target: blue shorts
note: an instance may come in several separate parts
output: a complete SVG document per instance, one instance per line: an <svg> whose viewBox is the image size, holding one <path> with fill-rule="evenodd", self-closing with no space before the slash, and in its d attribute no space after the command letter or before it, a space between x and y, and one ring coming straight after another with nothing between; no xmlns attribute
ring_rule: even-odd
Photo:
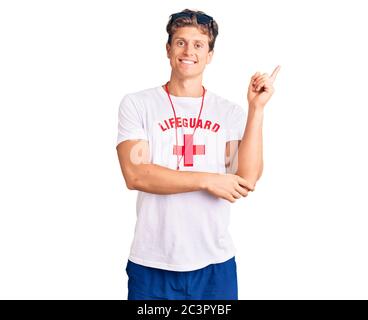
<svg viewBox="0 0 368 320"><path fill-rule="evenodd" d="M238 300L237 274L235 256L230 259L221 263L211 264L203 268L191 271L173 271L143 266L135 263L129 260L126 267L126 272L128 276L128 300Z"/></svg>

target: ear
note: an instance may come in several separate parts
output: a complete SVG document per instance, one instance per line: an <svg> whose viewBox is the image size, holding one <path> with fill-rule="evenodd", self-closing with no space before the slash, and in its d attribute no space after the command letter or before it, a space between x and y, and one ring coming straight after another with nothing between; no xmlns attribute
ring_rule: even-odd
<svg viewBox="0 0 368 320"><path fill-rule="evenodd" d="M207 56L207 64L211 63L213 57L214 51L215 50L213 50L209 52Z"/></svg>
<svg viewBox="0 0 368 320"><path fill-rule="evenodd" d="M167 42L166 45L167 57L170 58L170 57L169 54L170 56L170 51L171 47Z"/></svg>

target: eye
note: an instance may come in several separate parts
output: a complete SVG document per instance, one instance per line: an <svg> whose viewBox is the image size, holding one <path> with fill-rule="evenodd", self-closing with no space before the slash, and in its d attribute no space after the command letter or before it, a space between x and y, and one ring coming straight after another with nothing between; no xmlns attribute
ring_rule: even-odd
<svg viewBox="0 0 368 320"><path fill-rule="evenodd" d="M180 47L184 42L182 40L178 40L180 41L177 41L177 43Z"/></svg>
<svg viewBox="0 0 368 320"><path fill-rule="evenodd" d="M197 46L197 48L202 48L204 46L202 44L198 43Z"/></svg>

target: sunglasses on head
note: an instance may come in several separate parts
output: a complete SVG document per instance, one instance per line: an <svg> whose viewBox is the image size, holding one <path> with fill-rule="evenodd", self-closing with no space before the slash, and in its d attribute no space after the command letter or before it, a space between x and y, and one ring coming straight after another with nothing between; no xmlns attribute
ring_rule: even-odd
<svg viewBox="0 0 368 320"><path fill-rule="evenodd" d="M172 15L171 21L173 22L174 21L178 18L183 17L187 17L192 18L193 15L196 15L197 21L200 24L206 25L210 24L210 27L212 27L213 17L212 17L208 15L199 13L184 12L180 12Z"/></svg>

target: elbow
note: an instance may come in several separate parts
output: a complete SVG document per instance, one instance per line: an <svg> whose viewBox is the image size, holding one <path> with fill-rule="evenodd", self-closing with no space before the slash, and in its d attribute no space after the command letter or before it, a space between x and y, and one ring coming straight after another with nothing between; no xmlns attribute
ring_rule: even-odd
<svg viewBox="0 0 368 320"><path fill-rule="evenodd" d="M262 170L261 170L256 177L250 177L249 180L246 178L245 179L249 181L254 191L257 182L260 178L262 174Z"/></svg>
<svg viewBox="0 0 368 320"><path fill-rule="evenodd" d="M138 190L139 180L136 174L132 171L127 172L127 170L124 175L125 182L126 186L129 190Z"/></svg>
<svg viewBox="0 0 368 320"><path fill-rule="evenodd" d="M257 176L257 181L261 178L262 174L262 170L260 170Z"/></svg>
<svg viewBox="0 0 368 320"><path fill-rule="evenodd" d="M142 190L143 188L143 180L141 179L136 175L132 176L129 176L126 180L126 187L130 190Z"/></svg>
<svg viewBox="0 0 368 320"><path fill-rule="evenodd" d="M251 187L250 191L254 191L255 189L256 184L257 180L254 180L245 178L248 182L250 185L250 189Z"/></svg>
<svg viewBox="0 0 368 320"><path fill-rule="evenodd" d="M147 176L144 176L146 172L140 171L139 169L128 173L126 179L125 178L126 183L126 187L130 190L134 190L143 191L147 190L149 187Z"/></svg>
<svg viewBox="0 0 368 320"><path fill-rule="evenodd" d="M259 180L262 175L263 169L263 160L262 162L258 173L257 180Z"/></svg>
<svg viewBox="0 0 368 320"><path fill-rule="evenodd" d="M136 190L136 188L132 181L126 181L126 185L127 189L132 190Z"/></svg>
<svg viewBox="0 0 368 320"><path fill-rule="evenodd" d="M241 177L247 181L249 185L250 189L248 190L254 191L255 189L256 184L259 178L258 174L257 176L254 175L244 174L238 171L236 174L237 175Z"/></svg>
<svg viewBox="0 0 368 320"><path fill-rule="evenodd" d="M245 172L241 172L239 169L236 174L241 177L248 181L249 184L252 189L252 191L254 191L257 181L259 180L262 175L263 169L263 164L260 169L256 172L249 173Z"/></svg>
<svg viewBox="0 0 368 320"><path fill-rule="evenodd" d="M144 191L151 188L151 185L149 177L150 175L150 165L142 164L140 165L136 165L126 168L124 177L125 179L126 185L129 190L135 190Z"/></svg>

